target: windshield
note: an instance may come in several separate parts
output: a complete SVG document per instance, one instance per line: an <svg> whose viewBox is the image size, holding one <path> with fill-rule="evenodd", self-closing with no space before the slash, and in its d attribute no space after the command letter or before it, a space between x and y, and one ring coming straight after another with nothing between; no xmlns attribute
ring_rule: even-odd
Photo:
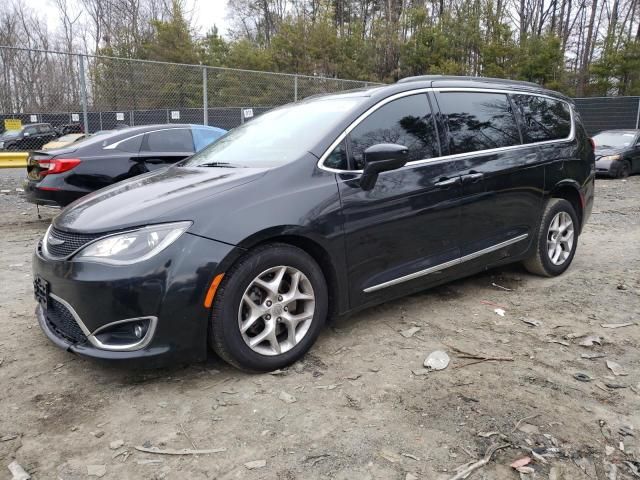
<svg viewBox="0 0 640 480"><path fill-rule="evenodd" d="M232 130L208 147L178 165L193 167L214 167L218 166L245 167L274 167L283 165L298 158L303 153L308 151L360 103L364 101L363 97L331 98L289 105L272 110Z"/></svg>
<svg viewBox="0 0 640 480"><path fill-rule="evenodd" d="M593 137L596 147L604 148L617 147L627 147L631 145L635 137L635 133L625 132L603 132Z"/></svg>
<svg viewBox="0 0 640 480"><path fill-rule="evenodd" d="M4 139L14 138L18 136L21 132L21 130L10 130L5 132L0 136Z"/></svg>

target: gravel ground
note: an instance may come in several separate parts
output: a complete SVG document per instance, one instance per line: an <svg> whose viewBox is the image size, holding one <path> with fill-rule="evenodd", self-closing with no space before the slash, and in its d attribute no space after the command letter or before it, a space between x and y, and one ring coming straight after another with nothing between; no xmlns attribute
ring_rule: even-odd
<svg viewBox="0 0 640 480"><path fill-rule="evenodd" d="M263 479L449 479L457 467L482 458L490 444L506 445L469 479L593 479L634 478L633 469L640 469L640 265L640 178L598 181L595 209L583 235L572 267L560 278L544 279L529 275L519 265L494 270L368 310L327 328L305 359L278 375L249 375L232 369L213 356L205 363L160 370L135 370L95 363L57 349L42 335L34 315L30 268L30 254L56 210L42 209L42 220L19 193L23 170L0 170L0 202L0 471L0 478L11 478L6 466L15 459L36 479L116 478ZM423 361L431 351L445 349L452 359L447 369L424 375ZM165 455L135 450L143 446L164 449L226 449L217 453L198 455ZM519 473L508 465L525 456L532 457L533 474ZM461 352L510 358L514 361L481 361L466 359ZM582 346L584 335L599 335L602 345ZM616 361L627 375L615 376L606 361ZM602 324L634 323L618 328L602 328ZM590 382L576 380L575 373L589 374ZM497 304L506 310L504 317L493 312ZM588 359L581 355L597 353L603 357ZM412 337L406 330L419 327Z"/></svg>

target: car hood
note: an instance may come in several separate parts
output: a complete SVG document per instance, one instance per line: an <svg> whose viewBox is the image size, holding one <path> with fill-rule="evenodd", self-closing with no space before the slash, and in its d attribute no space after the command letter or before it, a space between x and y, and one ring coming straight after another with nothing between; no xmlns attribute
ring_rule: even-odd
<svg viewBox="0 0 640 480"><path fill-rule="evenodd" d="M603 157L601 156L606 156L620 154L624 153L625 149L624 148L620 148L610 147L608 148L603 147L599 148L596 148L594 152L596 158Z"/></svg>
<svg viewBox="0 0 640 480"><path fill-rule="evenodd" d="M192 220L193 204L206 200L223 192L254 181L264 175L268 169L246 168L189 168L175 166L139 176L94 192L72 203L55 218L53 223L56 228L72 232L97 233L120 230L145 225L173 221Z"/></svg>

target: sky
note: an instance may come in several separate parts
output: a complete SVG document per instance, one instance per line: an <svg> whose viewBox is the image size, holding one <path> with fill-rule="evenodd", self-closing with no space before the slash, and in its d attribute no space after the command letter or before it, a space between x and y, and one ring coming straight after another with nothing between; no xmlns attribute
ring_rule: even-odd
<svg viewBox="0 0 640 480"><path fill-rule="evenodd" d="M199 30L202 35L215 25L217 26L220 34L226 36L229 23L227 19L227 0L187 0L188 7L192 16L195 25ZM59 24L57 8L52 0L29 0L28 5L47 18L50 30L55 30Z"/></svg>

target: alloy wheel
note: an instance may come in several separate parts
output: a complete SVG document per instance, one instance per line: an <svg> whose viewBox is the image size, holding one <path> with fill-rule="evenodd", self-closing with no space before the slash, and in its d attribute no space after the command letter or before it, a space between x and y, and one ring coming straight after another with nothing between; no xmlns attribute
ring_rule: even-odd
<svg viewBox="0 0 640 480"><path fill-rule="evenodd" d="M561 265L570 257L574 244L574 225L571 217L567 212L561 211L555 215L549 226L547 237L547 250L550 261L555 265Z"/></svg>
<svg viewBox="0 0 640 480"><path fill-rule="evenodd" d="M296 268L289 266L276 266L266 270L253 279L243 294L238 311L238 324L243 340L254 351L263 355L280 355L294 348L306 335L313 319L315 308L315 297L311 283L305 274Z"/></svg>

